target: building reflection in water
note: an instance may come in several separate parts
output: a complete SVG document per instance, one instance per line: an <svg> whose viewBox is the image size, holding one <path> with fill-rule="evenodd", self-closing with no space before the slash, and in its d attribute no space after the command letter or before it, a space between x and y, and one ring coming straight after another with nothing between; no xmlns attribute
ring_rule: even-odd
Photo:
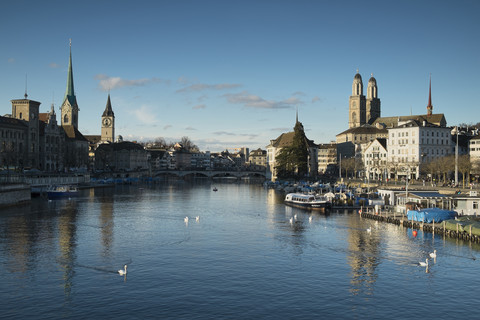
<svg viewBox="0 0 480 320"><path fill-rule="evenodd" d="M8 254L11 260L6 265L9 272L16 273L26 273L31 270L35 270L41 265L40 260L42 256L55 255L55 220L51 219L51 215L55 215L44 202L38 203L33 202L20 207L2 208L2 216L7 222L1 225L5 227L1 230L4 241L5 250ZM27 214L34 211L39 213L35 215Z"/></svg>
<svg viewBox="0 0 480 320"><path fill-rule="evenodd" d="M114 195L115 189L110 187L106 187L104 188L92 188L90 191L90 198L94 201L100 201L99 225L101 230L101 237L103 252L103 257L110 257L111 249L113 242L114 220L113 221L114 203Z"/></svg>
<svg viewBox="0 0 480 320"><path fill-rule="evenodd" d="M66 298L69 298L71 293L75 271L74 267L76 259L76 255L75 250L77 245L76 241L77 221L77 216L78 212L77 207L77 202L69 200L61 201L57 202L65 205L59 210L58 225L60 254L58 261L63 271L64 289Z"/></svg>
<svg viewBox="0 0 480 320"><path fill-rule="evenodd" d="M100 207L101 212L99 217L100 221L101 229L102 240L103 250L103 257L109 257L113 241L113 230L114 226L113 219L113 198L105 198L102 203Z"/></svg>
<svg viewBox="0 0 480 320"><path fill-rule="evenodd" d="M366 231L365 225L362 220L352 216L352 219L349 219L349 231L348 235L349 251L350 254L347 257L352 270L351 286L351 292L356 295L363 293L368 295L373 294L374 285L378 276L376 269L379 263L379 251L380 243L379 238Z"/></svg>

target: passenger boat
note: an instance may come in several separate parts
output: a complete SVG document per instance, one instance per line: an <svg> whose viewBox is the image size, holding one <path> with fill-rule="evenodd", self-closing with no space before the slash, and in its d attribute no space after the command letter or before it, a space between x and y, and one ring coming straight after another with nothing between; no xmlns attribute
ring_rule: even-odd
<svg viewBox="0 0 480 320"><path fill-rule="evenodd" d="M290 206L308 209L317 210L323 210L331 208L331 202L327 200L327 198L323 196L317 196L309 194L295 193L290 193L286 195L284 202L285 204Z"/></svg>
<svg viewBox="0 0 480 320"><path fill-rule="evenodd" d="M52 186L47 189L47 195L49 199L57 199L61 198L74 197L78 195L78 190L76 187L68 185L61 185L57 186Z"/></svg>

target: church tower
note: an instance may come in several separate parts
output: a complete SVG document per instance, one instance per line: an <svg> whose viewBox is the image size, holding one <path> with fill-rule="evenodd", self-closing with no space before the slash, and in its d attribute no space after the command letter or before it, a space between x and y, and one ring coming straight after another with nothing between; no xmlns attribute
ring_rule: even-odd
<svg viewBox="0 0 480 320"><path fill-rule="evenodd" d="M430 75L429 92L429 96L427 108L427 116L431 116L433 111L433 106L431 100L432 102L431 95L431 75Z"/></svg>
<svg viewBox="0 0 480 320"><path fill-rule="evenodd" d="M366 110L366 122L370 124L374 122L378 118L382 115L381 114L380 99L378 99L378 90L376 80L372 74L369 80L367 89Z"/></svg>
<svg viewBox="0 0 480 320"><path fill-rule="evenodd" d="M27 93L25 93L25 98L21 99L11 100L12 108L12 118L26 121L26 123L28 130L25 140L27 145L24 148L27 152L27 157L22 165L26 167L38 168L39 164L40 140L39 135L40 131L39 116L39 107L41 103L39 102L28 99ZM20 149L23 149L21 146Z"/></svg>
<svg viewBox="0 0 480 320"><path fill-rule="evenodd" d="M71 39L70 42L70 51L68 71L66 92L65 95L64 100L60 108L61 110L61 123L62 127L64 126L68 126L72 125L75 129L78 129L78 114L79 110L74 91L74 89L72 63L71 44Z"/></svg>
<svg viewBox="0 0 480 320"><path fill-rule="evenodd" d="M114 142L115 132L115 118L114 113L112 109L110 97L110 93L108 96L106 107L102 115L102 119L101 140L103 142Z"/></svg>
<svg viewBox="0 0 480 320"><path fill-rule="evenodd" d="M366 100L363 94L363 84L361 75L359 74L357 69L357 72L354 78L352 86L352 94L349 100L349 128L358 127L366 123Z"/></svg>

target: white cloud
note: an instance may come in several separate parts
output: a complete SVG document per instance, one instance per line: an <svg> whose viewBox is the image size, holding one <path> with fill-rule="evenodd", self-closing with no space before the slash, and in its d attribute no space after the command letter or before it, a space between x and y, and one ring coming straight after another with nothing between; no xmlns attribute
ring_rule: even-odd
<svg viewBox="0 0 480 320"><path fill-rule="evenodd" d="M156 116L152 111L150 107L144 105L139 108L140 109L133 110L131 111L138 120L144 124L153 124L157 123Z"/></svg>
<svg viewBox="0 0 480 320"><path fill-rule="evenodd" d="M196 83L198 84L193 84L183 88L176 91L177 93L188 92L193 92L205 90L211 89L209 90L221 90L235 88L241 87L241 85L239 84L230 84L226 83L220 84L208 84Z"/></svg>
<svg viewBox="0 0 480 320"><path fill-rule="evenodd" d="M52 68L59 68L60 66L56 63L53 62L49 64L49 67Z"/></svg>
<svg viewBox="0 0 480 320"><path fill-rule="evenodd" d="M318 101L322 102L322 99L320 97L316 96L312 98L312 103L314 103Z"/></svg>
<svg viewBox="0 0 480 320"><path fill-rule="evenodd" d="M103 74L99 74L95 76L95 80L99 80L99 85L98 83L99 88L103 91L108 91L124 87L139 86L144 86L151 83L158 83L163 82L168 83L169 81L153 77L154 78L146 78L130 80L128 79L123 79L119 77L111 77Z"/></svg>
<svg viewBox="0 0 480 320"><path fill-rule="evenodd" d="M184 129L187 130L188 130L192 131L197 130L197 129L190 126L188 126Z"/></svg>
<svg viewBox="0 0 480 320"><path fill-rule="evenodd" d="M305 93L301 91L296 91L298 92L295 92L291 95L296 96L294 95L301 96L305 96Z"/></svg>
<svg viewBox="0 0 480 320"><path fill-rule="evenodd" d="M283 109L292 108L299 104L303 104L302 101L295 97L291 97L285 100L278 101L272 100L266 100L259 96L251 94L245 91L239 93L233 94L224 94L228 102L236 104L243 104L247 107L257 108L262 109Z"/></svg>
<svg viewBox="0 0 480 320"><path fill-rule="evenodd" d="M9 64L13 64L15 61L15 59L14 58L10 58L7 60Z"/></svg>
<svg viewBox="0 0 480 320"><path fill-rule="evenodd" d="M197 105L193 107L192 108L192 109L197 110L201 109L205 109L206 107L206 105L204 104L199 104L201 105Z"/></svg>
<svg viewBox="0 0 480 320"><path fill-rule="evenodd" d="M168 129L172 128L172 125L166 125L162 128L165 130L169 130Z"/></svg>

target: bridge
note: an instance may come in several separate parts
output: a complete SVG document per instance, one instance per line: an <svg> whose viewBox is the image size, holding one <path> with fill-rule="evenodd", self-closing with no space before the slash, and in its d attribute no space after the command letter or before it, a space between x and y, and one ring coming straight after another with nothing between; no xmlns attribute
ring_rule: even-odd
<svg viewBox="0 0 480 320"><path fill-rule="evenodd" d="M205 177L210 178L219 177L217 178L226 177L234 177L238 179L246 177L266 178L266 171L246 171L212 170L156 170L152 172L152 176L156 177L161 176L166 176L171 175L179 177Z"/></svg>

